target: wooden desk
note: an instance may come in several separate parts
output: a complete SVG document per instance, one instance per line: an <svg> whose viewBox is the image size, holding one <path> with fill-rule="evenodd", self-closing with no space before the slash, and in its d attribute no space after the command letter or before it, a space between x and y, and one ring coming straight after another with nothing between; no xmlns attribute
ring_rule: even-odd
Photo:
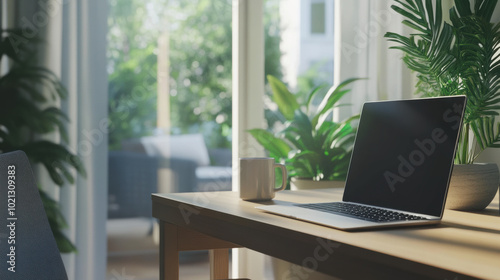
<svg viewBox="0 0 500 280"><path fill-rule="evenodd" d="M473 278L492 279L500 279L500 217L498 213L498 194L488 209L480 213L475 213L446 210L442 224L436 226L414 227L358 232L346 232L262 212L254 208L260 203L241 201L237 192L213 192L205 193L153 194L153 216L160 220L160 279L178 279L178 251L197 249L219 249L212 252L215 259L227 261L227 248L244 247L337 277L344 279L424 279L422 278L457 280ZM323 202L341 199L342 189L294 191L278 192L274 201L265 203L286 204L292 202ZM227 277L227 265L216 261L213 265L212 278ZM301 275L293 275L304 271L287 271L291 279L300 279Z"/></svg>

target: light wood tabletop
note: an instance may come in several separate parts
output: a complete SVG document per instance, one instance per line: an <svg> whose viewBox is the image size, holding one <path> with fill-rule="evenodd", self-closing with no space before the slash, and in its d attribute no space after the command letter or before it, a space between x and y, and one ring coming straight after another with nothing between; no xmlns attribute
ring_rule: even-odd
<svg viewBox="0 0 500 280"><path fill-rule="evenodd" d="M174 279L178 277L178 272L174 271L178 265L178 251L198 249L217 249L213 253L218 260L227 260L226 248L244 247L343 279L421 279L425 278L457 280L473 278L490 279L500 279L500 220L498 195L486 210L479 212L465 212L446 210L441 225L413 227L347 232L271 214L255 209L257 205L341 201L343 189L324 189L303 191L285 191L277 193L275 200L261 203L240 200L237 192L178 193L172 194L153 194L153 216L160 220L160 274L162 279ZM212 278L227 277L227 267L214 265ZM295 279L290 271L290 279ZM193 238L184 239L187 235Z"/></svg>

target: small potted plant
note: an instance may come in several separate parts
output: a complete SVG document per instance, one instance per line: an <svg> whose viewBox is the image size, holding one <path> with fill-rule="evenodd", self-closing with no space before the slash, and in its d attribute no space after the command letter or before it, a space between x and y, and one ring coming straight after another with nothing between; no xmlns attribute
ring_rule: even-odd
<svg viewBox="0 0 500 280"><path fill-rule="evenodd" d="M402 22L416 32L407 36L389 32L384 36L398 45L391 47L403 51L403 60L409 68L417 73L417 94L425 96L466 95L468 100L450 187L446 208L465 210L482 210L489 204L497 192L499 180L499 172L496 163L478 164L474 162L482 151L488 148L500 148L500 123L496 117L500 108L500 65L499 61L500 45L500 24L491 24L491 16L498 1L476 1L472 6L470 1L456 0L454 6L449 10L450 24L444 20L441 2L414 0L396 0L397 4L391 8L406 18Z"/></svg>
<svg viewBox="0 0 500 280"><path fill-rule="evenodd" d="M332 87L325 93L321 91L321 87L314 88L308 95L304 105L299 104L296 96L289 91L286 85L273 76L267 76L272 92L271 97L283 119L280 123L281 128L276 131L271 131L263 129L252 129L248 131L267 151L270 157L274 157L276 161L284 163L287 167L289 176L292 182L292 189L302 188L304 182L311 188L322 188L334 185L343 187L352 151L356 130L352 123L358 119L359 115L353 116L345 120L337 122L333 121L332 113L334 109L339 106L339 101L349 90L344 88L358 79L349 79L341 83L336 87Z"/></svg>

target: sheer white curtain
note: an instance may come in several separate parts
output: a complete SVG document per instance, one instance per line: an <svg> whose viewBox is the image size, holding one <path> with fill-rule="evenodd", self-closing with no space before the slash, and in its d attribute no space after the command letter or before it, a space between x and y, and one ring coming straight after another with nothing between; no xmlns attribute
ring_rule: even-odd
<svg viewBox="0 0 500 280"><path fill-rule="evenodd" d="M413 97L414 87L413 75L407 68L401 60L402 52L397 50L389 50L391 43L384 38L384 34L388 31L405 34L410 31L403 26L401 16L393 11L389 6L396 2L389 0L379 0L375 1L363 0L355 0L347 1L335 0L335 33L334 80L336 84L348 78L366 78L366 80L358 81L353 84L351 93L349 97L353 106L343 108L340 112L340 119L358 112L365 101L374 100L409 98Z"/></svg>
<svg viewBox="0 0 500 280"><path fill-rule="evenodd" d="M61 189L60 202L70 226L68 233L78 248L78 253L63 257L70 279L104 279L106 271L106 254L107 181L107 82L106 61L107 1L95 0L64 1L56 0L51 2L60 7L59 15L54 17L48 29L48 64L56 71L60 71L63 83L67 86L69 94L68 99L61 105L71 121L68 131L70 132L70 145L73 151L78 153L85 165L87 172L87 178L78 177L76 185Z"/></svg>
<svg viewBox="0 0 500 280"><path fill-rule="evenodd" d="M107 177L107 83L106 59L107 3L101 0L45 0L31 1L22 0L9 2L9 10L16 11L11 15L19 28L29 27L42 37L45 49L42 63L58 75L68 90L68 98L58 104L70 119L67 127L69 138L69 150L79 155L86 168L87 177L78 176L74 185L67 185L60 189L42 172L39 182L60 204L69 226L66 233L76 246L79 252L72 254L62 254L69 279L105 279L106 271L106 255ZM58 140L58 135L52 135L52 140Z"/></svg>

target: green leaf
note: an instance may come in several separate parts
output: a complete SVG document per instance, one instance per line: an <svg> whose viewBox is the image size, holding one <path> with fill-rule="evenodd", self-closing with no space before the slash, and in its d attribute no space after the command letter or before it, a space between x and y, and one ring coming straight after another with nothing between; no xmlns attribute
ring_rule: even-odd
<svg viewBox="0 0 500 280"><path fill-rule="evenodd" d="M299 170L301 170L301 177L310 177L308 178L314 177L318 175L317 166L320 165L321 157L316 153L312 151L303 151L296 154L290 158L294 160L293 165Z"/></svg>
<svg viewBox="0 0 500 280"><path fill-rule="evenodd" d="M68 169L68 165L72 167L79 172L81 176L85 176L85 169L78 158L69 151L68 149L61 145L45 140L41 140L37 141L33 141L14 148L15 149L23 150L34 163L41 163L45 167L51 178L57 185L62 186L66 180L73 183L73 176Z"/></svg>
<svg viewBox="0 0 500 280"><path fill-rule="evenodd" d="M358 79L347 79L335 87L330 88L326 93L321 92L322 87L313 88L308 95L304 106L300 106L297 101L284 84L272 77L268 77L273 89L273 95L280 91L283 100L292 100L291 105L278 107L294 108L293 117L287 116L286 121L282 120L285 127L280 131L274 133L263 129L253 129L249 131L256 140L275 158L286 163L289 177L312 178L316 180L339 179L344 179L346 174L356 130L351 126L351 122L360 116L355 116L343 122L336 123L326 120L333 108L342 106L339 101L349 90L344 87ZM319 98L321 102L316 109L313 105ZM311 116L307 114L312 107L316 112ZM284 109L279 111L284 115Z"/></svg>
<svg viewBox="0 0 500 280"><path fill-rule="evenodd" d="M297 110L292 121L288 122L286 128L279 133L290 134L291 137L295 137L297 141L301 142L301 146L306 147L311 150L315 149L315 142L313 136L313 127L307 115L301 111Z"/></svg>
<svg viewBox="0 0 500 280"><path fill-rule="evenodd" d="M69 253L78 251L73 244L65 235L62 231L62 229L67 228L67 224L59 208L59 204L54 200L47 195L43 190L39 189L40 196L43 203L44 209L46 214L57 245L60 252L65 253Z"/></svg>
<svg viewBox="0 0 500 280"><path fill-rule="evenodd" d="M300 107L295 97L288 89L285 84L284 84L276 78L274 76L268 75L267 78L272 90L272 97L273 101L277 104L279 111L284 115L287 120L293 119L295 110L296 110Z"/></svg>
<svg viewBox="0 0 500 280"><path fill-rule="evenodd" d="M470 8L470 2L468 1L455 1L454 3L455 7L456 8L451 10L458 12L457 15L459 14L461 18L462 17L466 17L472 15L472 12Z"/></svg>
<svg viewBox="0 0 500 280"><path fill-rule="evenodd" d="M323 100L318 107L317 112L313 117L311 121L312 126L315 127L318 125L319 120L325 113L333 108L336 104L349 90L341 90L345 87L355 81L360 80L360 78L351 78L343 81L336 87L331 87L327 94L325 96Z"/></svg>
<svg viewBox="0 0 500 280"><path fill-rule="evenodd" d="M306 103L306 109L307 107L308 111L311 106L315 96L320 92L322 91L319 91L325 87L323 86L317 86L319 87L315 87L311 92L308 97L308 99Z"/></svg>
<svg viewBox="0 0 500 280"><path fill-rule="evenodd" d="M291 149L286 142L281 139L276 137L271 133L263 129L251 129L247 131L257 140L257 142L261 145L273 155L280 158L287 158L289 153Z"/></svg>
<svg viewBox="0 0 500 280"><path fill-rule="evenodd" d="M7 68L0 75L0 128L0 151L5 152L17 150L23 150L33 164L39 164L45 167L53 182L57 185L61 186L68 182L74 182L74 169L81 175L85 177L85 169L78 157L61 144L45 140L39 141L45 134L56 131L60 132L63 142L68 140L66 126L68 120L64 113L58 108L51 106L53 99L57 103L67 97L67 91L56 74L47 68L38 65L37 50L39 46L40 38L29 38L23 34L30 34L29 29L2 29L0 43L0 59L9 59L9 63L5 64ZM60 229L66 228L66 223L59 209L59 204L40 190L40 195L54 236L61 252L75 252L76 248Z"/></svg>

